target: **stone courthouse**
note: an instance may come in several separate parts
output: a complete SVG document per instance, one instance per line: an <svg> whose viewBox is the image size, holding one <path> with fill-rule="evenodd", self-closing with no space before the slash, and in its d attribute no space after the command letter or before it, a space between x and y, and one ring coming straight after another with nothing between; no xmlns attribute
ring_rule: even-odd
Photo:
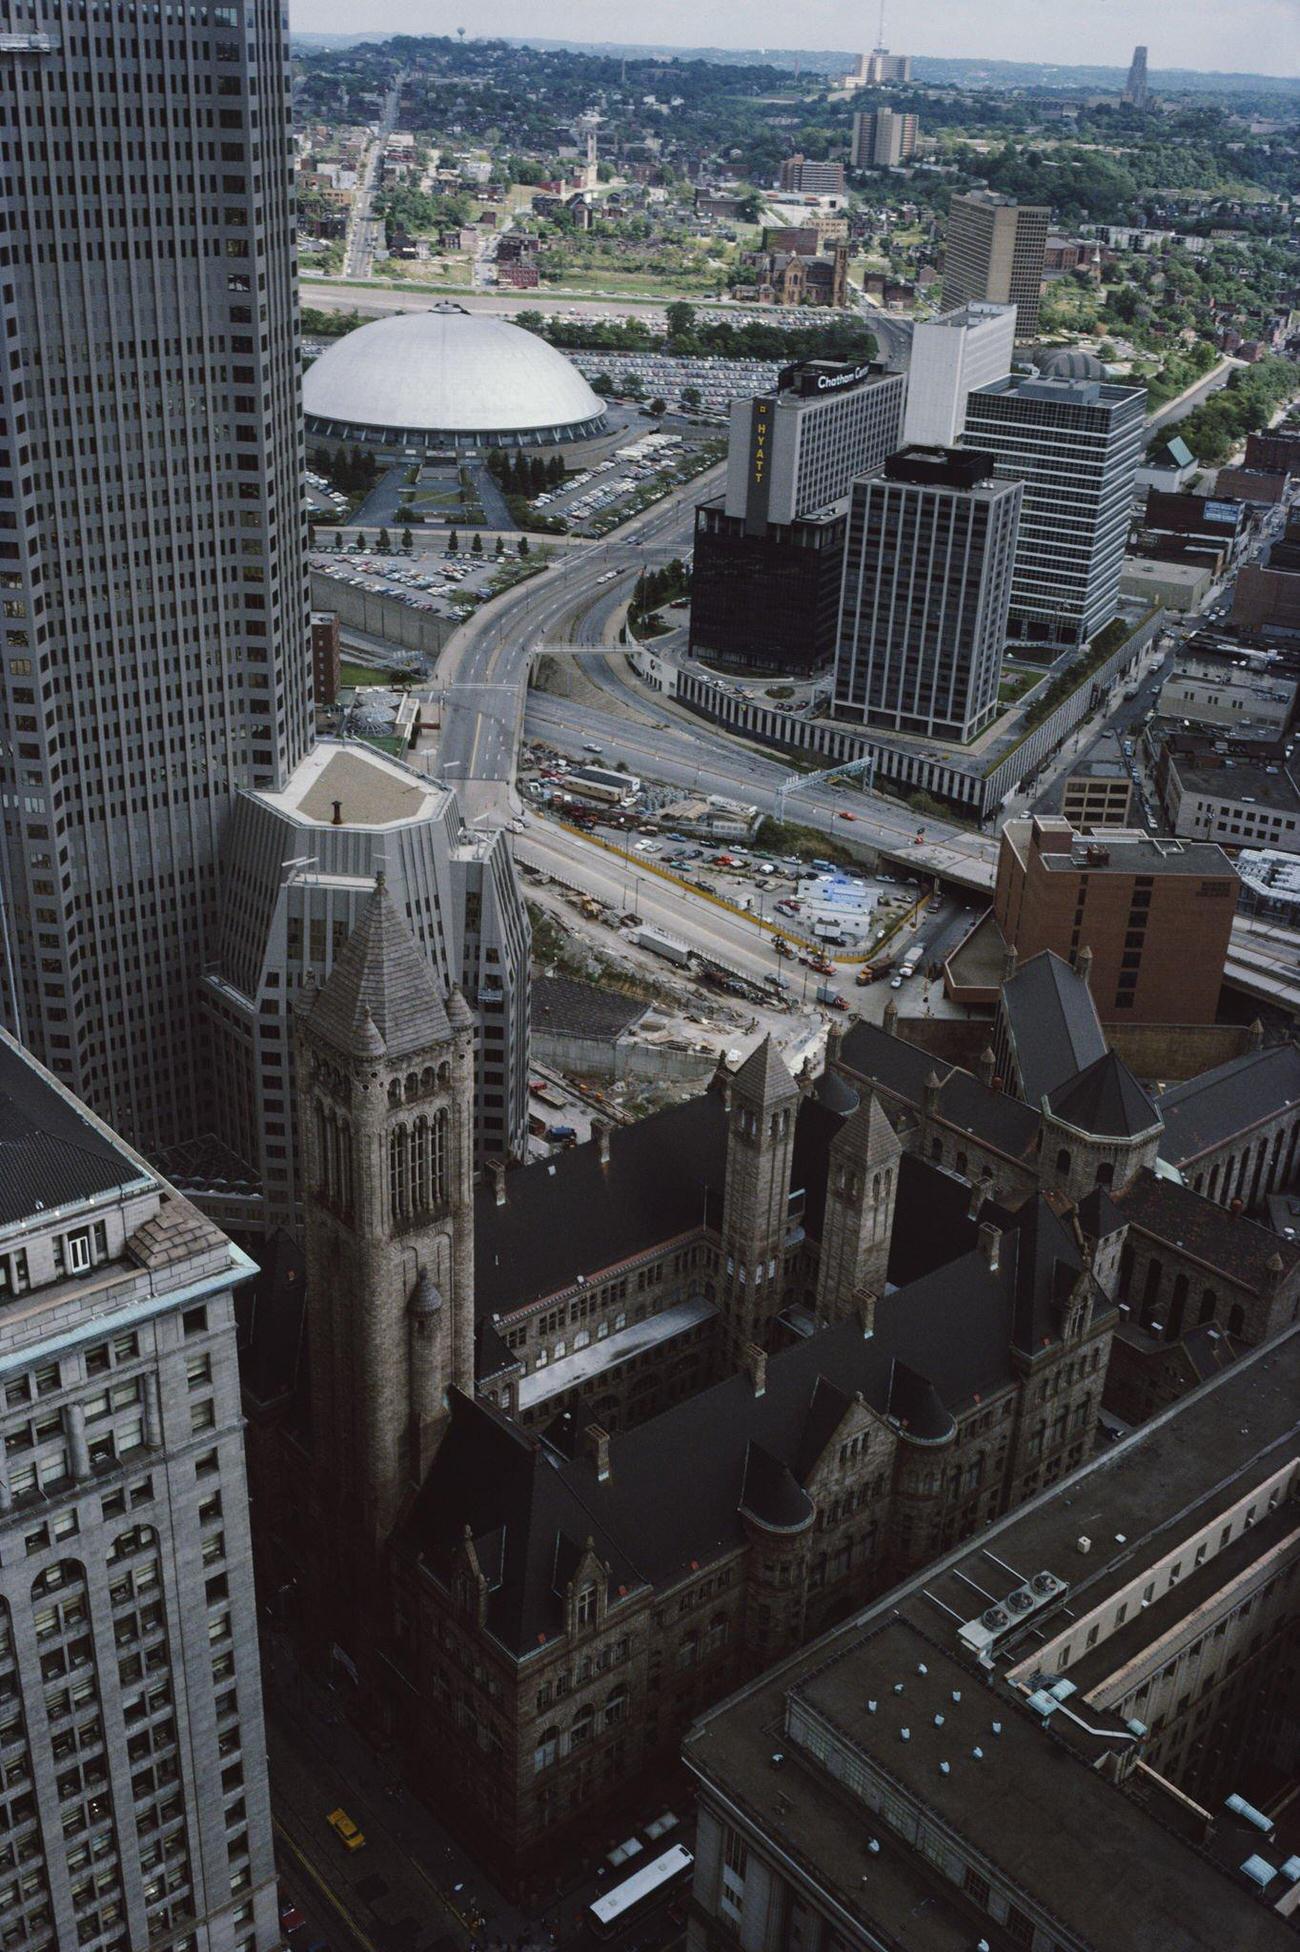
<svg viewBox="0 0 1300 1952"><path fill-rule="evenodd" d="M863 1024L832 1045L821 1077L793 1076L770 1040L694 1100L474 1187L471 1179L474 1021L458 990L444 995L382 882L323 989L301 991L296 1020L299 1114L309 1185L304 1269L289 1252L265 1273L246 1340L249 1435L261 1548L278 1589L296 1581L304 1624L342 1652L373 1722L390 1728L416 1778L519 1889L535 1884L569 1828L584 1831L678 1749L683 1731L702 1708L982 1525L1061 1477L1092 1453L1119 1299L1129 1194L1161 1175L1159 1107L1113 1054L1090 1058L1085 1025L1071 1047L1085 1068L1052 1084L1038 1105ZM1297 1254L1270 1290L1289 1314ZM1033 1037L1022 1006L1016 1047Z"/></svg>

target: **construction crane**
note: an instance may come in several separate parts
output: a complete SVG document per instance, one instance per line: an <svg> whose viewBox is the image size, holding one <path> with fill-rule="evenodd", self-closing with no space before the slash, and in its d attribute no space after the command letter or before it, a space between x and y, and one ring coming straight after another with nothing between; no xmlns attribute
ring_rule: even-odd
<svg viewBox="0 0 1300 1952"><path fill-rule="evenodd" d="M873 782L877 756L874 751L863 757L811 774L794 773L786 777L776 789L775 811L778 819L784 820L787 799L794 793L811 789L833 779L865 775L864 790L870 790Z"/></svg>

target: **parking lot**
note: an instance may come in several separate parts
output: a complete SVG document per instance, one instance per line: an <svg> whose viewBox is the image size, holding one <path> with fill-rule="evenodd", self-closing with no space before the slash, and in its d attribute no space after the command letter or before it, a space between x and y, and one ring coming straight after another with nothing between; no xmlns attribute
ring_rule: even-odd
<svg viewBox="0 0 1300 1952"><path fill-rule="evenodd" d="M521 560L510 543L500 559L495 554L495 543L487 542L479 556L466 547L454 552L437 548L381 554L348 550L314 551L309 558L310 569L347 586L398 599L416 609L460 621L471 615L479 603L522 575L544 567L545 558L533 542L529 558Z"/></svg>
<svg viewBox="0 0 1300 1952"><path fill-rule="evenodd" d="M664 430L655 427L619 447L615 452L570 476L564 484L531 497L531 506L539 513L563 522L567 532L598 538L721 459L721 443L696 433Z"/></svg>
<svg viewBox="0 0 1300 1952"><path fill-rule="evenodd" d="M677 356L652 352L628 353L576 350L567 354L588 380L605 376L620 385L626 375L634 375L643 387L646 399L662 398L671 411L689 412L696 417L726 423L732 398L751 396L774 388L780 367L776 361L727 358L723 356ZM683 391L692 387L699 396L699 404L682 402Z"/></svg>

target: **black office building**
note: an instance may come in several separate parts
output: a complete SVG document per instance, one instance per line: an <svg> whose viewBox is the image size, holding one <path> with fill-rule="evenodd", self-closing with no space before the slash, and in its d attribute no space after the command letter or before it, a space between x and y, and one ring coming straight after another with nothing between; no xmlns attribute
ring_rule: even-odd
<svg viewBox="0 0 1300 1952"><path fill-rule="evenodd" d="M758 669L801 677L828 665L834 657L847 511L844 501L809 516L751 533L742 517L730 516L720 498L696 508L689 649L724 667Z"/></svg>

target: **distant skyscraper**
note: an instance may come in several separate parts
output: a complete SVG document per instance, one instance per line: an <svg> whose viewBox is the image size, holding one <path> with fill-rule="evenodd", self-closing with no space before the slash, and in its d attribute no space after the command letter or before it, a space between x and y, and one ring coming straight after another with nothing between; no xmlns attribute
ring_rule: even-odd
<svg viewBox="0 0 1300 1952"><path fill-rule="evenodd" d="M0 404L9 437L0 455L0 571L4 586L0 760L6 826L0 849L0 1017L115 1128L147 1148L195 1133L208 1118L196 1003L199 974L214 952L218 849L236 788L281 786L312 738L302 513L302 467L286 16L276 0L220 6L75 6L32 0L0 38L0 108L7 134L0 166L6 221L0 301L6 333Z"/></svg>
<svg viewBox="0 0 1300 1952"><path fill-rule="evenodd" d="M1144 45L1136 45L1121 99L1127 104L1139 108L1146 108L1151 100L1147 69L1148 48Z"/></svg>
<svg viewBox="0 0 1300 1952"><path fill-rule="evenodd" d="M1116 614L1137 464L1142 450L1146 389L1105 383L1098 363L1078 354L1064 354L1035 378L1010 376L974 391L968 400L964 444L994 455L998 476L1024 484L1008 633L1011 640L1065 646L1087 643Z"/></svg>
<svg viewBox="0 0 1300 1952"><path fill-rule="evenodd" d="M949 308L976 301L1014 304L1017 308L1016 338L1030 337L1036 332L1050 210L1045 206L1020 205L1013 199L982 190L954 196L950 203L945 247L943 301Z"/></svg>
<svg viewBox="0 0 1300 1952"><path fill-rule="evenodd" d="M27 1952L120 1952L150 1946L232 1952L272 1952L279 1939L233 1293L252 1271L247 1257L0 1032L0 1102L4 1107L3 1173L0 1177L0 1381L0 1696L5 1763L0 1904L4 1939Z"/></svg>
<svg viewBox="0 0 1300 1952"><path fill-rule="evenodd" d="M895 167L915 156L918 137L918 120L915 114L901 114L884 106L874 111L857 112L854 117L851 159L854 168Z"/></svg>
<svg viewBox="0 0 1300 1952"><path fill-rule="evenodd" d="M1021 494L1020 484L994 479L992 457L975 452L909 448L886 460L882 470L853 484L835 676L835 716L873 726L963 741L977 735L996 712Z"/></svg>
<svg viewBox="0 0 1300 1952"><path fill-rule="evenodd" d="M904 440L907 445L950 447L956 444L964 429L968 394L975 388L1005 376L1011 369L1017 316L1014 306L974 302L914 325L908 369Z"/></svg>

